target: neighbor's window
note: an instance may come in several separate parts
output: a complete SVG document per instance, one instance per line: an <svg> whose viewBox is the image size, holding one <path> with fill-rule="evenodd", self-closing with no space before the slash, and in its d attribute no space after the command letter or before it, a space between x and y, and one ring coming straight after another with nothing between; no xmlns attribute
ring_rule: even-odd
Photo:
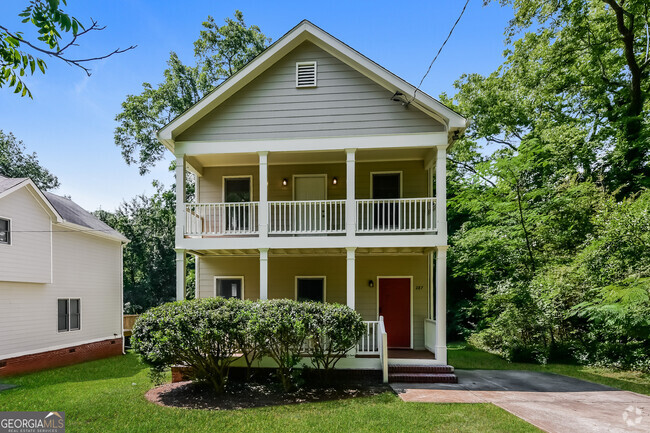
<svg viewBox="0 0 650 433"><path fill-rule="evenodd" d="M2 218L0 218L0 244L10 244L11 242L10 225L10 220Z"/></svg>
<svg viewBox="0 0 650 433"><path fill-rule="evenodd" d="M302 302L304 301L325 302L325 279L321 277L298 277L296 283L296 300Z"/></svg>
<svg viewBox="0 0 650 433"><path fill-rule="evenodd" d="M80 299L58 299L58 331L61 332L80 330Z"/></svg>

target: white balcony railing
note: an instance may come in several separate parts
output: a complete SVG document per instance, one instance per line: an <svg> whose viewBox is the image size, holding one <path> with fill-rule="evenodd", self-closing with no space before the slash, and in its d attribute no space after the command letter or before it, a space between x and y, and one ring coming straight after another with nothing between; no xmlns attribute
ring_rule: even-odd
<svg viewBox="0 0 650 433"><path fill-rule="evenodd" d="M185 205L186 209L186 226L185 231L187 235L202 235L213 236L236 235L250 235L257 234L259 225L258 216L258 202L238 202L236 203L188 203Z"/></svg>
<svg viewBox="0 0 650 433"><path fill-rule="evenodd" d="M368 199L356 200L357 206L357 233L394 233L417 232L432 232L436 230L435 223L436 219L435 210L436 198L407 198L405 199Z"/></svg>
<svg viewBox="0 0 650 433"><path fill-rule="evenodd" d="M268 203L269 227L269 234L322 234L345 233L345 200L315 200L313 201L274 201Z"/></svg>

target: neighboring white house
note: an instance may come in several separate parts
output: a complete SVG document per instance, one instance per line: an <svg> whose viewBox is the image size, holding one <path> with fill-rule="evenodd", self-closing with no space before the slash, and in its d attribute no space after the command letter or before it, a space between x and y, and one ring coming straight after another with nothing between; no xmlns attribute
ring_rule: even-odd
<svg viewBox="0 0 650 433"><path fill-rule="evenodd" d="M356 358L347 358L339 365L348 368L374 368L388 371L387 364L447 364L446 341L446 153L468 125L466 119L308 21L303 21L182 115L160 130L157 138L176 156L177 211L176 228L177 271L177 298L185 298L185 253L196 256L197 297L225 296L252 299L289 298L343 303L358 310L367 322L367 334L359 344ZM196 202L185 203L185 170L197 174Z"/></svg>
<svg viewBox="0 0 650 433"><path fill-rule="evenodd" d="M70 200L47 192L41 192L29 178L7 178L0 175L0 376L69 364L122 353L122 247L128 240Z"/></svg>

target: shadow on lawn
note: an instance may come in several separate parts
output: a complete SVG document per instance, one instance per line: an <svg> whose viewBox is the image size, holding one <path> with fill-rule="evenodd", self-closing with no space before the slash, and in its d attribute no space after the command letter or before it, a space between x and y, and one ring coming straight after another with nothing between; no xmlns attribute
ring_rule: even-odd
<svg viewBox="0 0 650 433"><path fill-rule="evenodd" d="M74 383L94 381L116 379L135 376L148 368L142 363L134 353L128 353L125 355L98 360L85 362L64 367L7 377L0 378L0 383L14 385L18 388L27 387L32 389L47 386L55 385L61 383Z"/></svg>

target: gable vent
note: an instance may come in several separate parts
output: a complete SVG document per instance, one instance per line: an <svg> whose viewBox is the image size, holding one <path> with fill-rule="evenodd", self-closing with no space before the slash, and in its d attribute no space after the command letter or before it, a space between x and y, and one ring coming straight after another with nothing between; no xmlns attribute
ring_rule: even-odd
<svg viewBox="0 0 650 433"><path fill-rule="evenodd" d="M314 62L300 62L296 63L296 87L317 87L317 62L313 61Z"/></svg>

